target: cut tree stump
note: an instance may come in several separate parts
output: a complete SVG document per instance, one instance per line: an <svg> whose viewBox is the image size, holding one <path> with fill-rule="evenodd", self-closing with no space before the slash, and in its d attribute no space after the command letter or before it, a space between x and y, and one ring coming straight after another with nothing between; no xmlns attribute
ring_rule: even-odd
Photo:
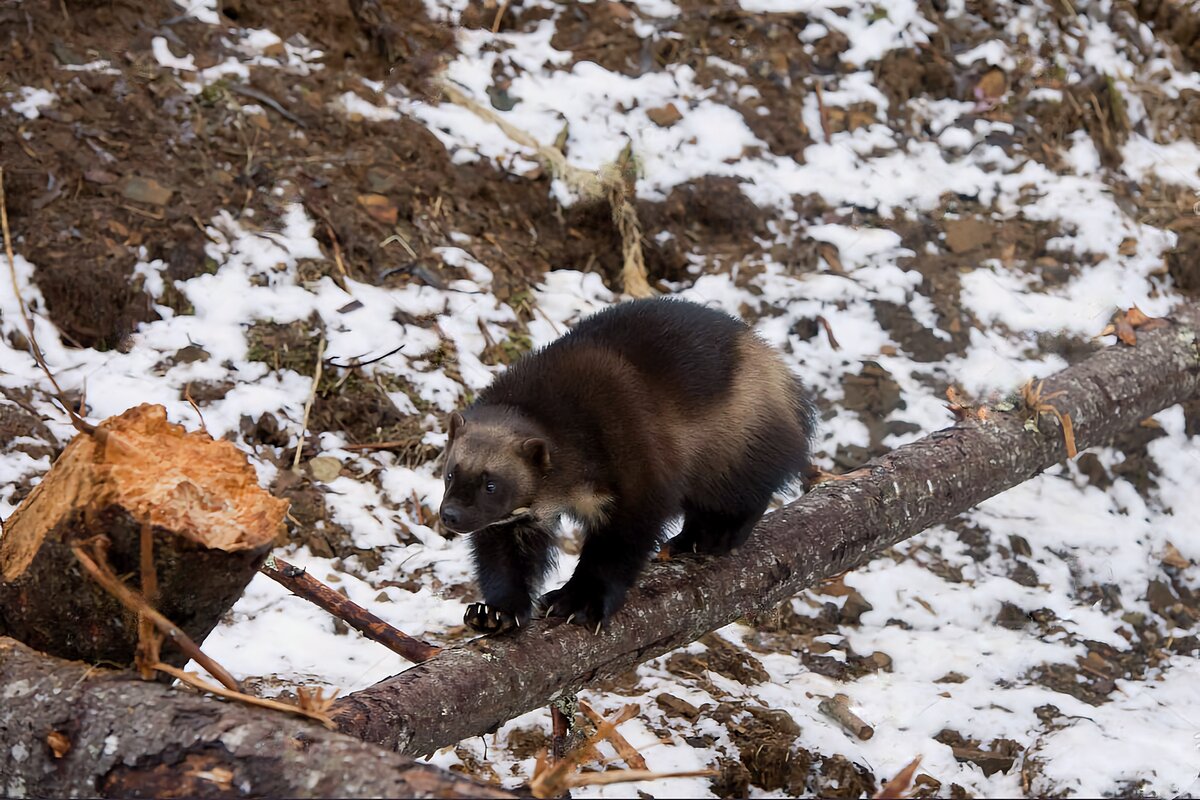
<svg viewBox="0 0 1200 800"><path fill-rule="evenodd" d="M133 663L138 639L138 619L82 570L71 546L103 535L111 542L106 556L113 571L140 592L139 544L142 525L148 520L152 527L153 556L157 579L157 609L195 641L199 643L240 596L280 530L288 504L262 490L244 454L231 444L168 422L164 407L144 404L101 423L94 434L79 434L70 442L45 477L7 521L0 539L0 633L59 657L125 666ZM167 643L161 660L181 667L189 657Z"/></svg>

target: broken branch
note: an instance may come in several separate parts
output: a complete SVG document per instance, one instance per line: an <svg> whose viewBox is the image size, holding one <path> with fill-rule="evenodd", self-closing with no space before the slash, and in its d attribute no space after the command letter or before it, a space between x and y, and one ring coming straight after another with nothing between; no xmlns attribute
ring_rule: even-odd
<svg viewBox="0 0 1200 800"><path fill-rule="evenodd" d="M409 636L311 576L305 570L292 565L282 559L272 555L267 558L258 571L279 583L298 596L311 602L349 625L368 638L381 644L410 661L416 663L423 662L439 652L440 648Z"/></svg>

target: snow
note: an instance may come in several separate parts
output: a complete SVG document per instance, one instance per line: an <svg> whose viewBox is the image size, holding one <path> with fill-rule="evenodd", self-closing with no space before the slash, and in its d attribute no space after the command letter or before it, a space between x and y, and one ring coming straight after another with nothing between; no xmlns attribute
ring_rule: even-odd
<svg viewBox="0 0 1200 800"><path fill-rule="evenodd" d="M799 276L767 255L744 282L724 273L698 275L674 287L682 296L738 313L744 307L764 312L757 329L825 399L842 401L842 377L873 359L895 376L906 405L891 416L919 429L889 442L909 441L951 423L931 379L992 399L1067 366L1062 357L1038 352L1038 334L1097 335L1114 309L1136 304L1152 315L1167 314L1181 299L1155 278L1176 235L1146 222L1114 196L1114 182L1150 178L1200 191L1200 148L1189 140L1163 141L1139 131L1128 135L1120 175L1108 175L1090 138L1074 136L1058 171L984 142L1007 124L972 118L974 103L916 97L907 106L928 130L905 135L889 126L887 100L868 66L890 51L926 42L935 28L912 0L880 6L860 0L742 0L744 12L810 15L812 28L846 33L852 47L843 57L864 70L822 78L826 105L875 104L877 124L810 143L802 161L772 154L720 92L682 64L630 78L552 48L553 17L520 34L458 30L460 55L448 65L447 77L473 96L484 97L500 52L519 69L508 92L520 102L503 117L548 144L567 126L570 161L589 170L608 164L630 142L640 163L639 197L660 200L679 184L707 175L736 176L749 199L798 225L804 237L836 246L845 275L822 268ZM654 660L638 668L640 694L626 699L584 692L597 708L639 702L642 713L621 728L655 771L700 769L733 750L725 727L703 716L685 735L710 734L713 743L694 747L677 727L661 742L655 729L674 725L653 702L664 691L698 705L730 698L786 710L802 726L801 746L826 755L841 754L886 778L921 754L922 771L981 795L1114 793L1131 781L1160 796L1196 790L1200 665L1188 656L1167 655L1140 680L1119 678L1108 702L1094 706L1031 678L1043 665L1074 665L1092 642L1127 651L1125 613L1151 614L1145 595L1169 544L1192 562L1178 577L1193 590L1200 585L1200 497L1193 488L1200 465L1200 438L1186 436L1181 408L1155 415L1165 434L1147 447L1158 468L1154 486L1142 494L1123 477L1101 492L1073 466L1057 468L983 503L961 519L997 546L1023 537L1036 587L1011 579L1012 558L995 548L978 561L951 526L936 527L844 577L874 608L828 641L832 654L887 652L893 669L842 683L814 672L789 653L758 655L772 680L752 687L715 673L707 685L685 681ZM217 271L176 283L196 312L178 316L160 305L162 319L140 326L127 353L71 349L41 313L34 315L38 339L63 384L86 391L93 418L104 418L144 401L164 404L171 418L194 428L200 423L181 391L192 381L231 381L230 392L202 407L209 433L236 439L267 483L278 469L238 439L240 419L272 412L286 422L294 448L311 378L247 360L249 325L317 320L330 357L343 359L404 349L367 368L407 380L416 395L391 394L404 413L428 403L428 442L443 439L436 419L488 383L497 368L482 358L487 334L503 341L516 312L491 294L495 266L475 259L467 236L452 237L437 255L470 276L443 290L415 284L392 290L348 280L300 282L298 261L323 258L309 213L292 204L275 232L265 237L227 211L205 222ZM285 556L412 635L438 643L449 640L469 599L446 588L470 584L468 547L423 525L410 500L436 508L442 487L432 464L405 467L392 453L352 453L336 435L325 435L321 447L345 469L326 485L330 521L347 529L354 547L377 550L384 562L374 570L292 548ZM959 270L961 308L978 322L961 354L919 362L876 320L873 301L895 302L946 341L921 273L901 265L916 254L888 224L941 208L949 195L974 199L998 221L1026 220L1053 226L1045 251L1086 257L1061 286L1039 287L1037 269L964 257ZM353 691L406 668L404 660L365 638L338 633L329 617L259 575L204 648L239 677L268 677ZM372 101L349 89L333 102L340 114L384 124L401 119L421 121L462 161L486 159L526 169L533 154L466 110L368 86ZM535 347L551 341L581 317L620 299L594 274L567 265L546 274L534 291L528 331ZM279 37L259 30L239 41L243 56L198 72L192 54L177 55L162 36L152 38L153 56L195 92L224 75L247 75L246 62L306 74L320 52L287 43L285 60L261 56ZM1164 69L1173 92L1195 81L1160 58L1137 66L1106 22L1085 15L1087 46L1075 57L1112 75L1134 101L1136 79ZM1018 770L986 776L933 738L946 727L983 740L1011 737L1037 756L1033 782L1025 788ZM541 709L431 758L442 767L462 763L460 751L490 760L506 786L527 781L534 764L497 747L516 731L550 725ZM46 386L28 354L12 345L23 325L6 277L0 290L0 387ZM1013 67L1018 33L1036 44L1045 35L1028 10L1014 10L1006 33L957 56L959 64ZM816 710L820 697L844 691L877 732L868 743L851 739ZM11 444L0 458L0 518L12 513L15 486L50 469ZM869 444L870 431L858 414L840 409L821 425L817 445L825 453ZM1005 603L1053 612L1059 631L1011 630L993 622ZM791 198L814 193L832 210L868 209L871 221L798 220ZM433 331L398 319L432 315L459 355L457 377L426 361L440 343ZM32 120L56 99L52 92L23 86L8 110ZM641 784L653 796L710 796L707 779ZM32 308L45 308L19 241L15 266L21 293ZM1115 586L1123 604L1115 613L1080 597L1081 585ZM148 260L135 268L155 298L167 288L166 263ZM822 334L803 341L794 326L821 315L842 344L835 352ZM155 371L162 358L195 343L211 358ZM32 401L62 442L70 430L43 394ZM671 102L683 115L670 129L650 124L645 111ZM669 18L679 10L666 0L637 3L644 17ZM629 785L578 789L576 797L630 797ZM186 10L200 22L217 24L216 2L200 2ZM803 115L811 131L821 130L815 96L808 94ZM931 553L963 576L957 583L930 570ZM799 614L829 599L809 591L792 602ZM1042 724L1036 710L1050 703L1063 713L1054 726ZM466 3L434 4L439 18L454 19ZM738 643L751 629L733 624L719 634ZM745 68L713 59L736 83ZM1062 89L1042 87L1034 96L1058 103ZM1117 254L1127 238L1137 239L1136 254ZM951 671L965 676L963 683L935 683ZM564 185L554 184L560 202L574 201ZM561 581L574 563L567 556L557 570Z"/></svg>
<svg viewBox="0 0 1200 800"><path fill-rule="evenodd" d="M10 104L11 111L32 120L38 118L41 110L52 105L57 99L57 95L49 90L26 86L19 89L20 98Z"/></svg>

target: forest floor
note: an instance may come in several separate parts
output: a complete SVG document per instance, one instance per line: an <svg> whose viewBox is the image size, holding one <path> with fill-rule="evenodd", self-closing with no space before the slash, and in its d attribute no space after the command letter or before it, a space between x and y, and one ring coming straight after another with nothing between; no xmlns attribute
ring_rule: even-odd
<svg viewBox="0 0 1200 800"><path fill-rule="evenodd" d="M1200 293L1200 5L1172 0L1001 3L990 0L792 0L591 2L386 0L349 4L0 0L0 147L20 290L36 315L38 340L69 394L100 419L142 402L164 403L173 419L238 443L272 491L293 502L283 553L407 632L442 645L468 639L461 613L474 598L465 545L436 526L444 420L518 355L552 340L583 314L619 299L621 242L605 204L582 200L497 127L440 98L444 79L585 169L602 169L630 150L651 285L741 315L784 354L820 398L819 465L838 472L951 423L945 390L992 401L1092 353L1111 314L1134 305L1155 316ZM1200 493L1200 405L1165 410L1109 447L1095 448L783 606L773 617L735 624L584 693L604 713L634 702L639 712L621 728L655 771L714 768L719 776L639 784L642 796L863 796L920 754L920 797L1200 794ZM204 648L265 695L313 684L353 691L403 669L407 663L259 576ZM0 295L0 517L8 517L71 436L29 354L8 278ZM435 763L511 787L527 781L550 727L544 710L435 754ZM852 738L817 710L821 699L841 692L876 732L868 742ZM567 530L557 581L569 574L579 544ZM580 788L575 796L633 796L634 786ZM306 430L303 413L321 350L325 360Z"/></svg>

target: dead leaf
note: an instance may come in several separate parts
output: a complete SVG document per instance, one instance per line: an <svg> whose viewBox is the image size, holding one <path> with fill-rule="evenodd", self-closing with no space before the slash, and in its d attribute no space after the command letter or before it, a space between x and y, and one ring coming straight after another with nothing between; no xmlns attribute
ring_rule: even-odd
<svg viewBox="0 0 1200 800"><path fill-rule="evenodd" d="M874 796L878 800L896 800L907 797L916 770L921 763L922 757L918 755L906 766L890 780L886 782Z"/></svg>
<svg viewBox="0 0 1200 800"><path fill-rule="evenodd" d="M55 759L61 759L71 748L71 742L67 735L59 731L51 731L47 736L46 741Z"/></svg>
<svg viewBox="0 0 1200 800"><path fill-rule="evenodd" d="M163 206L167 204L174 193L173 189L164 186L154 179L144 178L134 176L126 179L121 189L122 195L130 200L151 205Z"/></svg>
<svg viewBox="0 0 1200 800"><path fill-rule="evenodd" d="M1163 327L1167 324L1167 320L1163 318L1154 318L1147 315L1135 305L1128 310L1116 312L1111 321L1102 331L1097 338L1115 334L1119 341L1129 346L1136 346L1137 339L1136 330L1148 331Z"/></svg>
<svg viewBox="0 0 1200 800"><path fill-rule="evenodd" d="M1190 566L1191 562L1179 552L1177 548L1171 543L1167 541L1161 561L1164 564L1179 569L1185 569Z"/></svg>
<svg viewBox="0 0 1200 800"><path fill-rule="evenodd" d="M838 274L843 274L845 271L840 256L838 248L833 244L826 242L820 242L817 247L818 254L828 265L831 271Z"/></svg>
<svg viewBox="0 0 1200 800"><path fill-rule="evenodd" d="M1137 251L1138 243L1137 239L1132 237L1127 237L1122 240L1118 247L1118 253L1123 256L1131 256L1136 255Z"/></svg>
<svg viewBox="0 0 1200 800"><path fill-rule="evenodd" d="M398 209L385 195L370 193L358 195L357 202L370 216L378 221L388 225L394 225L398 219Z"/></svg>
<svg viewBox="0 0 1200 800"><path fill-rule="evenodd" d="M682 115L673 103L669 103L664 106L648 109L646 113L649 119L656 125L660 127L666 128L670 127L682 119Z"/></svg>
<svg viewBox="0 0 1200 800"><path fill-rule="evenodd" d="M1003 69L994 67L982 75L975 88L975 94L978 99L990 101L994 103L1000 99L1006 93L1008 88L1007 77Z"/></svg>
<svg viewBox="0 0 1200 800"><path fill-rule="evenodd" d="M955 254L964 254L982 247L995 239L995 231L993 225L986 220L970 217L957 219L947 219L943 222L946 244L949 250Z"/></svg>

